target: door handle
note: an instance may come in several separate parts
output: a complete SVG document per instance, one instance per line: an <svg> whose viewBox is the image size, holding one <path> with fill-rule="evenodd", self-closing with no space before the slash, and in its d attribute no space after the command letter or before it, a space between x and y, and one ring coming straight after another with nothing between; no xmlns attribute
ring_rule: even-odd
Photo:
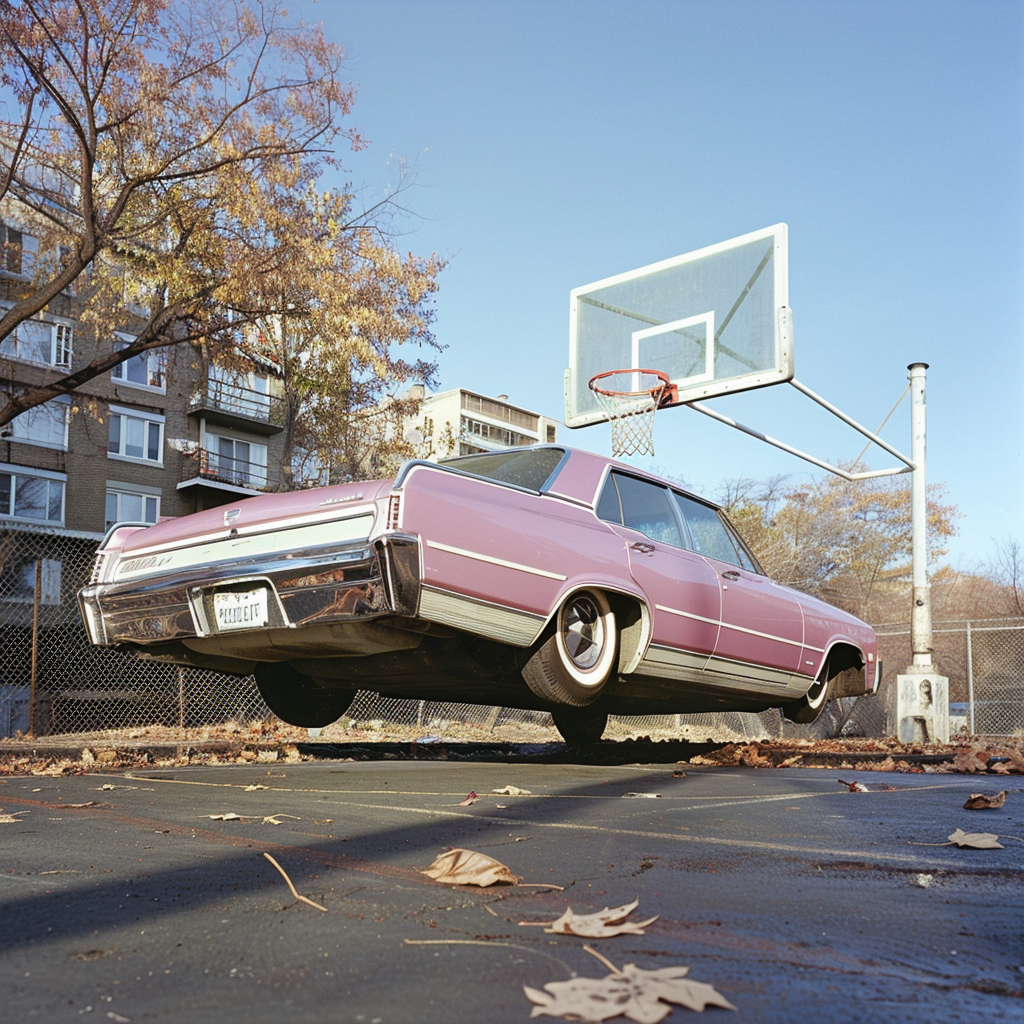
<svg viewBox="0 0 1024 1024"><path fill-rule="evenodd" d="M731 571L726 571L721 574L723 578L732 581L736 581L741 578L740 573L736 571L730 570Z"/></svg>
<svg viewBox="0 0 1024 1024"><path fill-rule="evenodd" d="M642 542L634 542L630 544L630 549L645 554L649 554L653 553L655 549L654 545Z"/></svg>

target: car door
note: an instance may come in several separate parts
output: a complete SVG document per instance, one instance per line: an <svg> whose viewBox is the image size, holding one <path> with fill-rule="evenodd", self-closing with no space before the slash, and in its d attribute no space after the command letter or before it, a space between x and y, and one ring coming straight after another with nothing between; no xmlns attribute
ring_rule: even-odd
<svg viewBox="0 0 1024 1024"><path fill-rule="evenodd" d="M718 637L721 606L721 592L716 573L706 560L684 547L684 532L668 488L624 473L614 472L608 476L597 507L598 516L607 523L626 541L631 575L647 596L652 616L652 646L683 652L686 667L701 670L714 651Z"/></svg>
<svg viewBox="0 0 1024 1024"><path fill-rule="evenodd" d="M714 652L716 661L720 659L739 665L754 665L786 672L796 672L800 667L803 642L803 612L794 596L757 571L755 564L715 508L676 492L674 497L685 522L693 548L715 572L721 596L721 626Z"/></svg>

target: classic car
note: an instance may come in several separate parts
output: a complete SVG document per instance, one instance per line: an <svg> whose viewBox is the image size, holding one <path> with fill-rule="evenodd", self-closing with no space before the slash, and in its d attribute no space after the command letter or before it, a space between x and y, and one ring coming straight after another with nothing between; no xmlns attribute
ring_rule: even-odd
<svg viewBox="0 0 1024 1024"><path fill-rule="evenodd" d="M812 721L831 698L875 692L880 672L873 629L853 616L769 579L720 508L662 479L595 454L558 445L542 445L404 465L396 478L258 496L154 525L116 524L100 546L91 582L80 593L80 608L91 641L157 659L244 676L252 674L269 708L287 723L323 727L343 715L357 689L406 698L548 710L565 739L578 745L599 739L610 713L630 715L779 708L793 721Z"/></svg>

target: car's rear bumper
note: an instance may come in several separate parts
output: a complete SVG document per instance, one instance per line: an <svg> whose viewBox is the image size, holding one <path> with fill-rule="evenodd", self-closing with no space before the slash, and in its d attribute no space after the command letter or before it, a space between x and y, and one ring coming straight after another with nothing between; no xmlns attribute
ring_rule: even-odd
<svg viewBox="0 0 1024 1024"><path fill-rule="evenodd" d="M390 534L372 541L363 539L336 546L331 552L283 552L255 563L228 563L176 574L155 576L123 583L101 583L88 586L78 593L81 612L91 643L101 646L131 645L141 647L207 639L214 648L219 638L231 650L259 635L392 616L414 617L418 612L420 581L419 540L410 536ZM217 594L253 595L262 612L256 622L217 622Z"/></svg>

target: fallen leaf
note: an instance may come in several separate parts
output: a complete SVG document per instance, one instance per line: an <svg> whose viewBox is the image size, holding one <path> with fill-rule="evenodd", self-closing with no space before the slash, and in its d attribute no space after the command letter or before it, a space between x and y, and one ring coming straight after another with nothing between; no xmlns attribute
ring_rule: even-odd
<svg viewBox="0 0 1024 1024"><path fill-rule="evenodd" d="M848 782L841 779L837 779L839 784L847 786L851 792L876 792L895 791L895 787L889 785L884 783L864 783L859 781L853 782Z"/></svg>
<svg viewBox="0 0 1024 1024"><path fill-rule="evenodd" d="M964 809L993 809L1001 807L1005 804L1007 792L1005 790L995 794L972 793L964 805Z"/></svg>
<svg viewBox="0 0 1024 1024"><path fill-rule="evenodd" d="M510 785L508 785L500 789L495 789L491 792L501 795L517 796L532 795L531 791Z"/></svg>
<svg viewBox="0 0 1024 1024"><path fill-rule="evenodd" d="M624 798L661 798L661 794L653 792L628 792L621 795Z"/></svg>
<svg viewBox="0 0 1024 1024"><path fill-rule="evenodd" d="M920 887L925 888L930 887L934 877L930 874L924 873L920 873L916 875L915 884Z"/></svg>
<svg viewBox="0 0 1024 1024"><path fill-rule="evenodd" d="M475 791L471 791L463 800L459 802L458 806L468 806L474 804L479 799Z"/></svg>
<svg viewBox="0 0 1024 1024"><path fill-rule="evenodd" d="M276 814L262 817L262 824L281 825L283 822L277 819L284 818L291 818L296 820L300 820L302 819L298 816L280 812Z"/></svg>
<svg viewBox="0 0 1024 1024"><path fill-rule="evenodd" d="M599 938L612 937L622 934L644 935L644 929L658 919L657 915L645 921L631 922L625 920L639 904L638 898L631 903L614 908L605 908L601 911L586 915L578 915L569 907L557 920L550 922L519 922L521 926L535 926L544 925L545 933L574 935L589 938Z"/></svg>
<svg viewBox="0 0 1024 1024"><path fill-rule="evenodd" d="M656 1024L670 1014L672 1003L700 1012L710 1005L730 1009L737 1009L710 985L686 979L689 967L681 966L646 971L628 963L620 970L595 952L613 971L603 979L576 978L569 981L547 983L541 991L524 986L524 992L534 1004L530 1017L542 1015L573 1017L587 1021L599 1022L622 1015L640 1024Z"/></svg>
<svg viewBox="0 0 1024 1024"><path fill-rule="evenodd" d="M221 814L214 814L208 815L210 820L229 821L244 820L242 816L232 812Z"/></svg>
<svg viewBox="0 0 1024 1024"><path fill-rule="evenodd" d="M243 792L252 792L266 790L270 787L260 784L254 784L248 786L244 788Z"/></svg>
<svg viewBox="0 0 1024 1024"><path fill-rule="evenodd" d="M1001 849L1005 848L998 841L998 835L986 833L965 833L958 828L948 837L949 843L962 847L985 849Z"/></svg>
<svg viewBox="0 0 1024 1024"><path fill-rule="evenodd" d="M848 787L849 791L854 792L868 792L868 788L864 783L858 782L846 782L845 780L839 779L836 781L840 784Z"/></svg>
<svg viewBox="0 0 1024 1024"><path fill-rule="evenodd" d="M436 880L448 884L487 887L499 883L516 885L520 880L506 865L484 854L459 848L454 848L437 857L428 868L418 870Z"/></svg>
<svg viewBox="0 0 1024 1024"><path fill-rule="evenodd" d="M7 813L0 812L0 823L16 823L20 821L19 815L28 813L28 811L17 811L19 812Z"/></svg>

